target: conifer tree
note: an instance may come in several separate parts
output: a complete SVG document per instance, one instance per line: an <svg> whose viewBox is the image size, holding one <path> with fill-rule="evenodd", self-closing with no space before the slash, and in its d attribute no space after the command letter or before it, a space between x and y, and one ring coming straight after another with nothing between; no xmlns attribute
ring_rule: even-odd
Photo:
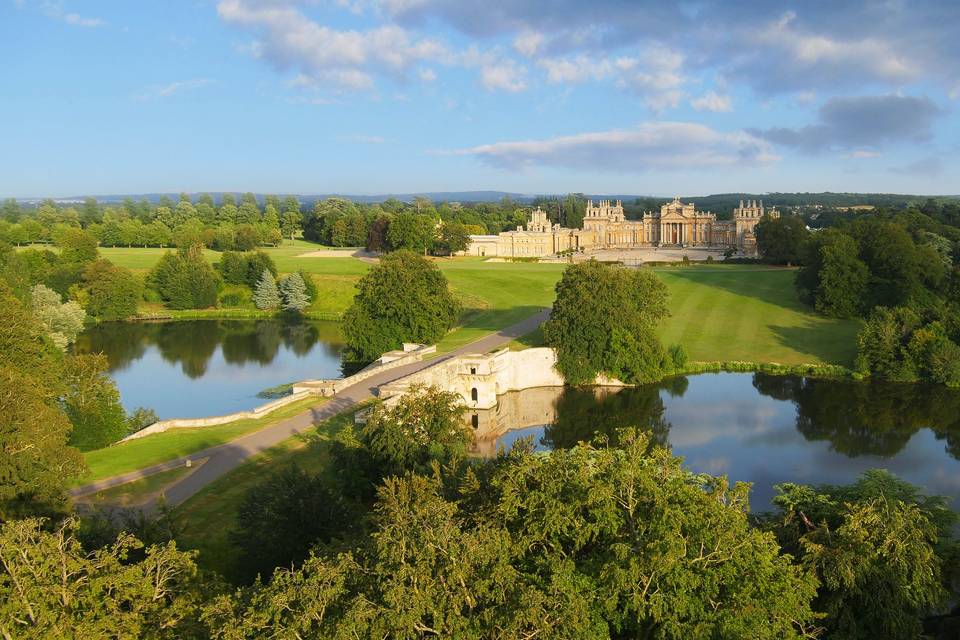
<svg viewBox="0 0 960 640"><path fill-rule="evenodd" d="M281 283L280 288L283 299L283 308L286 310L299 312L306 308L310 302L307 292L306 285L300 273L294 272L284 279Z"/></svg>
<svg viewBox="0 0 960 640"><path fill-rule="evenodd" d="M262 310L275 308L280 306L281 301L279 292L272 274L268 269L264 269L253 296L254 302L257 308Z"/></svg>

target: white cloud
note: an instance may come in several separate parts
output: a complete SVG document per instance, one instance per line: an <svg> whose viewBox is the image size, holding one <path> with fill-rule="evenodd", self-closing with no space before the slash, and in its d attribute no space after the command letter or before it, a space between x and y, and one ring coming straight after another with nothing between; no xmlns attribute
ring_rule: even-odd
<svg viewBox="0 0 960 640"><path fill-rule="evenodd" d="M767 142L745 132L720 132L700 124L685 122L647 122L630 129L618 129L536 140L501 142L441 153L471 156L495 166L506 169L540 166L552 166L588 170L609 170L627 173L634 173L652 170L683 170L695 168L769 163L777 159Z"/></svg>
<svg viewBox="0 0 960 640"><path fill-rule="evenodd" d="M217 6L218 14L224 21L252 29L259 33L259 39L251 51L280 69L297 68L302 76L320 84L330 84L341 88L357 90L371 88L374 74L384 74L401 77L415 64L422 61L442 62L451 55L445 46L436 39L415 37L396 25L385 25L364 31L352 30L339 31L317 23L292 6L280 2L259 3L248 0L221 0Z"/></svg>
<svg viewBox="0 0 960 640"><path fill-rule="evenodd" d="M697 98L693 99L690 103L693 108L698 111L727 112L732 111L731 98L726 95L720 95L712 91L710 91L705 94Z"/></svg>
<svg viewBox="0 0 960 640"><path fill-rule="evenodd" d="M523 56L531 57L538 53L544 43L545 39L544 34L534 31L524 31L516 36L513 43L514 49Z"/></svg>
<svg viewBox="0 0 960 640"><path fill-rule="evenodd" d="M860 149L852 151L844 156L852 159L859 159L874 158L878 157L882 155L880 152L869 150Z"/></svg>
<svg viewBox="0 0 960 640"><path fill-rule="evenodd" d="M72 25L84 27L99 27L105 24L104 20L100 18L90 18L81 16L75 13L67 13L62 16L62 18L65 22Z"/></svg>
<svg viewBox="0 0 960 640"><path fill-rule="evenodd" d="M434 70L429 68L422 68L418 70L418 75L421 81L426 83L430 83L436 80L437 76Z"/></svg>
<svg viewBox="0 0 960 640"><path fill-rule="evenodd" d="M524 91L527 87L525 78L526 69L516 64L513 60L506 59L499 62L482 65L480 69L481 82L487 90L503 90L509 92L517 92Z"/></svg>
<svg viewBox="0 0 960 640"><path fill-rule="evenodd" d="M155 85L149 88L136 98L143 100L147 99L168 97L174 94L199 88L206 86L214 82L209 79L191 79L193 80L177 81L164 85Z"/></svg>
<svg viewBox="0 0 960 640"><path fill-rule="evenodd" d="M380 136L370 135L357 135L352 138L353 141L366 144L383 144L387 141L385 137Z"/></svg>

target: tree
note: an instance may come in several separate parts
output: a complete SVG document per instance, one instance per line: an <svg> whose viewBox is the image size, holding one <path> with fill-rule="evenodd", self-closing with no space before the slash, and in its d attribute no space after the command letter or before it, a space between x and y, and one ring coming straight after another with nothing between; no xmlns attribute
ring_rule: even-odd
<svg viewBox="0 0 960 640"><path fill-rule="evenodd" d="M282 233L292 241L294 240L295 235L301 228L301 217L298 212L288 211L283 214L280 223Z"/></svg>
<svg viewBox="0 0 960 640"><path fill-rule="evenodd" d="M282 296L283 308L288 311L301 312L310 304L304 281L299 272L294 272L282 280L279 287L279 290Z"/></svg>
<svg viewBox="0 0 960 640"><path fill-rule="evenodd" d="M235 527L229 538L241 553L237 566L242 578L250 579L259 575L268 578L276 567L289 567L292 563L301 564L315 544L329 542L334 536L343 534L352 518L351 507L317 475L309 475L294 464L271 474L263 481L246 492L237 511Z"/></svg>
<svg viewBox="0 0 960 640"><path fill-rule="evenodd" d="M107 375L108 363L105 354L82 354L69 357L66 362L66 381L67 389L64 399L65 411L73 426L69 443L82 451L103 448L120 440L128 434L128 421L116 387L111 378Z"/></svg>
<svg viewBox="0 0 960 640"><path fill-rule="evenodd" d="M85 294L85 311L93 317L107 320L122 319L136 314L139 302L142 298L143 288L139 278L129 270L115 265L108 261L101 259L89 265L83 273L83 290Z"/></svg>
<svg viewBox="0 0 960 640"><path fill-rule="evenodd" d="M304 238L308 240L328 245L332 245L332 234L335 223L342 218L357 215L359 211L351 201L340 198L329 198L316 201L312 214L307 217L303 226Z"/></svg>
<svg viewBox="0 0 960 640"><path fill-rule="evenodd" d="M440 232L439 245L442 249L443 253L447 255L453 255L466 250L470 243L470 235L465 225L457 222L451 222L443 225Z"/></svg>
<svg viewBox="0 0 960 640"><path fill-rule="evenodd" d="M187 309L208 308L216 305L217 294L220 282L217 274L204 258L202 246L195 245L184 251L168 252L161 258L148 275L147 281L170 307L176 309Z"/></svg>
<svg viewBox="0 0 960 640"><path fill-rule="evenodd" d="M453 324L460 313L460 306L450 291L445 277L433 263L409 251L399 251L387 255L358 282L358 292L344 318L344 333L350 358L358 362L369 362L390 350L400 348L403 342L432 343L440 339Z"/></svg>
<svg viewBox="0 0 960 640"><path fill-rule="evenodd" d="M429 216L411 213L401 213L394 217L389 226L387 236L390 247L394 250L405 249L424 255L434 244L436 232L435 227L435 220Z"/></svg>
<svg viewBox="0 0 960 640"><path fill-rule="evenodd" d="M0 417L0 500L0 521L33 515L62 515L67 509L66 486L84 471L84 463L78 452L67 444L71 426L58 401L64 392L63 355L45 336L45 330L4 284L0 282Z"/></svg>
<svg viewBox="0 0 960 640"><path fill-rule="evenodd" d="M60 241L60 255L62 262L67 263L85 265L94 261L98 258L97 239L89 233L80 229L72 228L65 232Z"/></svg>
<svg viewBox="0 0 960 640"><path fill-rule="evenodd" d="M911 238L904 228L897 224L874 219L869 219L854 225L852 231L860 247L860 258L868 267L870 274L868 297L868 308L877 305L892 307L908 305L918 294L921 288L920 282L922 270L921 259Z"/></svg>
<svg viewBox="0 0 960 640"><path fill-rule="evenodd" d="M283 637L474 638L748 638L769 639L813 637L815 617L810 605L817 583L780 553L773 535L752 528L747 520L748 485L729 487L724 479L688 473L666 448L650 448L643 438L627 432L621 448L594 448L585 444L539 456L523 448L459 474L437 466L430 477L412 474L386 479L378 490L368 542L351 552L335 555L321 547L298 568L277 570L269 583L254 585L236 598L220 597L204 612L220 637L255 638L270 634Z"/></svg>
<svg viewBox="0 0 960 640"><path fill-rule="evenodd" d="M237 249L243 251L249 251L254 249L260 245L260 237L255 227L250 224L240 224L235 228L234 243Z"/></svg>
<svg viewBox="0 0 960 640"><path fill-rule="evenodd" d="M36 284L31 290L31 300L34 315L44 327L48 335L55 345L62 350L66 349L67 345L73 342L82 329L86 314L79 304L73 301L63 302L60 295L56 292L41 284Z"/></svg>
<svg viewBox="0 0 960 640"><path fill-rule="evenodd" d="M389 214L381 214L374 218L369 226L366 244L366 250L373 252L385 251L388 245L387 235L392 216Z"/></svg>
<svg viewBox="0 0 960 640"><path fill-rule="evenodd" d="M268 269L264 269L255 290L253 298L254 302L258 309L264 310L277 308L281 303L280 295L273 275Z"/></svg>
<svg viewBox="0 0 960 640"><path fill-rule="evenodd" d="M755 230L758 251L768 261L776 263L796 263L800 258L801 249L809 234L801 217L789 215L778 218L766 216L757 223Z"/></svg>
<svg viewBox="0 0 960 640"><path fill-rule="evenodd" d="M867 266L858 257L859 249L855 240L847 234L828 228L817 233L804 245L802 258L803 266L797 273L796 286L801 299L815 307L819 312L831 317L852 317L860 315L865 304L869 274Z"/></svg>
<svg viewBox="0 0 960 640"><path fill-rule="evenodd" d="M780 512L771 524L786 552L796 555L801 565L816 575L820 583L815 604L816 609L827 616L822 622L831 638L908 640L922 636L922 617L944 604L947 595L942 584L944 557L957 545L952 539L952 529L958 519L944 498L923 496L916 488L881 470L867 471L857 483L848 487L824 486L812 487L788 483L775 486L780 495L773 499Z"/></svg>
<svg viewBox="0 0 960 640"><path fill-rule="evenodd" d="M463 419L464 407L458 394L433 387L414 387L402 396L396 404L388 408L382 403L375 405L360 432L359 439L371 457L372 463L369 467L376 470L372 479L376 482L385 477L411 471L428 474L434 462L442 464L455 457L464 457L472 440L472 433Z"/></svg>
<svg viewBox="0 0 960 640"><path fill-rule="evenodd" d="M3 524L0 530L0 632L8 638L129 638L185 639L205 637L199 621L200 607L209 589L202 581L193 559L195 552L178 552L175 543L158 544L145 549L143 543L128 534L122 534L108 546L91 553L85 552L77 538L79 526L74 518L54 526L40 519L32 518ZM142 554L142 559L132 559L134 554Z"/></svg>
<svg viewBox="0 0 960 640"><path fill-rule="evenodd" d="M302 268L297 271L304 283L305 291L309 303L312 303L318 299L319 291L313 276Z"/></svg>
<svg viewBox="0 0 960 640"><path fill-rule="evenodd" d="M255 288L264 270L269 270L275 278L278 273L277 268L272 258L266 253L261 251L251 252L237 252L227 251L222 254L217 267L225 282L231 284L240 284Z"/></svg>
<svg viewBox="0 0 960 640"><path fill-rule="evenodd" d="M649 382L661 378L669 367L657 334L658 322L668 315L666 287L653 272L605 265L594 260L568 266L556 287L557 295L550 318L543 326L545 343L557 350L557 367L569 384L591 384L600 373L616 376L629 383Z"/></svg>

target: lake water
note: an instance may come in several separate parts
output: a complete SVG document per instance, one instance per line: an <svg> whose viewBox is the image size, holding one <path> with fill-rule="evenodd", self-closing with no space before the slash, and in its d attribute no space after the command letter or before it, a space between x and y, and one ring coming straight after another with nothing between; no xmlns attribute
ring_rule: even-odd
<svg viewBox="0 0 960 640"><path fill-rule="evenodd" d="M124 406L129 410L141 406L153 409L161 419L213 416L252 408L269 401L256 396L260 392L271 387L310 378L335 378L340 376L342 337L338 323L267 319L263 320L200 320L154 323L101 323L88 328L78 339L74 349L83 352L104 352L108 358L111 377L116 381Z"/></svg>
<svg viewBox="0 0 960 640"><path fill-rule="evenodd" d="M844 484L853 481L867 468L884 468L932 493L953 497L955 507L960 507L960 393L942 387L844 382L758 374L720 373L677 378L661 384L611 391L584 389L536 389L503 395L497 408L479 414L479 424L501 436L478 444L481 452L490 455L500 444L508 448L519 438L532 437L537 448L569 447L600 432L614 438L617 428L636 426L647 430L655 441L671 447L693 471L727 475L731 481L754 482L751 501L755 509L768 509L777 482Z"/></svg>

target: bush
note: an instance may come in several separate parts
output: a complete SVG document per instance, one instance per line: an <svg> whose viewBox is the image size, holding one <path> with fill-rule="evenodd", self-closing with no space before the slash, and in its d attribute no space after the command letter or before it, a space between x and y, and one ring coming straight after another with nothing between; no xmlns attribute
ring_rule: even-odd
<svg viewBox="0 0 960 640"><path fill-rule="evenodd" d="M671 346L668 350L668 354L669 360L672 365L674 370L681 370L687 365L688 359L688 355L683 345L677 344Z"/></svg>
<svg viewBox="0 0 960 640"><path fill-rule="evenodd" d="M218 302L221 307L249 307L252 302L252 293L250 289L244 285L229 285L224 287L218 295Z"/></svg>
<svg viewBox="0 0 960 640"><path fill-rule="evenodd" d="M216 304L220 280L218 275L203 257L201 246L195 245L184 252L167 252L153 268L148 277L148 283L155 289L170 308L177 309L192 309L209 308Z"/></svg>
<svg viewBox="0 0 960 640"><path fill-rule="evenodd" d="M216 266L226 284L245 285L253 289L257 284L264 270L268 269L275 278L278 273L277 267L271 257L262 251L248 252L225 251Z"/></svg>

